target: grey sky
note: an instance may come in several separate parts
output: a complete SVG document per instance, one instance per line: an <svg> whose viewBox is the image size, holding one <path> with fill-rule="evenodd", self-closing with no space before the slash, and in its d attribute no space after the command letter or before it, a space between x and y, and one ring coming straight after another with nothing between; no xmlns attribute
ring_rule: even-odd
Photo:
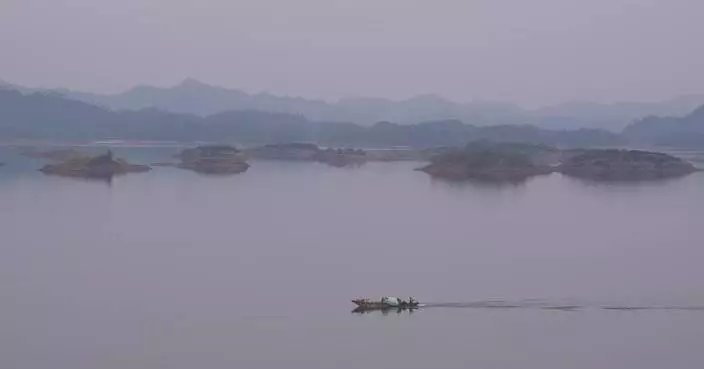
<svg viewBox="0 0 704 369"><path fill-rule="evenodd" d="M680 94L704 92L704 48L700 45L704 30L704 0L247 0L0 0L0 79L36 87L64 87L99 92L118 92L140 83L168 86L190 76L208 83L255 92L265 91L296 96L331 99L352 95L404 98L423 93L436 93L455 100L501 100L533 105L578 99L601 101L624 100L656 100Z"/></svg>

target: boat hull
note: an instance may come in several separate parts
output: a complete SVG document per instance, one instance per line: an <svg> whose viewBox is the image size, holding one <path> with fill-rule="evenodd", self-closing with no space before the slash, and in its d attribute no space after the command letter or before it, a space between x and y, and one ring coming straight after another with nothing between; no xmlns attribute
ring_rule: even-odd
<svg viewBox="0 0 704 369"><path fill-rule="evenodd" d="M362 299L356 299L351 301L358 306L355 310L361 311L378 310L393 310L391 309L404 310L415 309L419 307L419 303L416 302L410 303L402 301L397 305L392 305L384 302L378 301L374 301Z"/></svg>

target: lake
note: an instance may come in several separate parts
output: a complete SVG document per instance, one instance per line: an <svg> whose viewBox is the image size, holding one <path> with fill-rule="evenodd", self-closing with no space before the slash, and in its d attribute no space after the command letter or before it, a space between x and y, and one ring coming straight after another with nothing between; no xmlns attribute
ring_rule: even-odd
<svg viewBox="0 0 704 369"><path fill-rule="evenodd" d="M334 168L319 164L255 161L246 173L229 177L205 176L175 168L155 168L152 172L118 177L111 183L44 176L37 171L42 162L1 149L0 184L0 368L12 369L358 368L362 367L401 368L591 369L595 368L688 369L704 366L704 190L704 173L674 180L624 184L591 183L552 174L517 184L451 183L434 180L414 170L420 163L374 163L355 168ZM415 312L352 314L351 298L384 295L412 296L429 305ZM174 149L120 149L115 152L140 164L167 159Z"/></svg>

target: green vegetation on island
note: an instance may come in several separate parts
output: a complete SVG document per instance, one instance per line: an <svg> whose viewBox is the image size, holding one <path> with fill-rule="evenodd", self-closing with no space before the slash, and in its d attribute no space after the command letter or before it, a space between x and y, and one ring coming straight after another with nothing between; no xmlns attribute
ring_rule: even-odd
<svg viewBox="0 0 704 369"><path fill-rule="evenodd" d="M249 164L245 161L241 151L232 146L226 145L212 145L208 146L201 146L194 148L183 150L180 154L181 163L177 165L178 167L191 170L203 174L235 174L244 172L249 168Z"/></svg>
<svg viewBox="0 0 704 369"><path fill-rule="evenodd" d="M470 179L504 181L522 180L537 175L559 172L569 176L602 181L658 179L683 176L699 170L690 163L679 158L662 153L635 150L599 149L559 150L552 147L541 145L497 143L472 143L461 149L454 149L438 155L431 159L431 164L418 169L434 177L455 180L466 180Z"/></svg>
<svg viewBox="0 0 704 369"><path fill-rule="evenodd" d="M272 144L254 148L246 151L247 156L257 159L299 161L313 161L327 164L332 166L341 167L353 165L360 165L367 161L367 156L365 151L360 149L342 148L331 148L323 149L316 145L311 143L300 143L294 142L288 143Z"/></svg>
<svg viewBox="0 0 704 369"><path fill-rule="evenodd" d="M566 154L563 161L555 170L570 176L599 180L636 180L666 178L683 176L698 171L692 164L673 156L662 153L634 150L605 149L607 150L578 150Z"/></svg>
<svg viewBox="0 0 704 369"><path fill-rule="evenodd" d="M434 177L453 180L462 180L471 179L500 181L505 180L510 181L526 179L531 176L550 173L553 168L549 165L551 157L555 157L559 151L551 147L539 145L478 142L468 144L464 148L454 149L438 155L432 158L430 164L418 169Z"/></svg>
<svg viewBox="0 0 704 369"><path fill-rule="evenodd" d="M297 142L292 142L290 143L284 143L270 144L252 148L246 151L246 156L258 159L275 160L298 161L315 161L321 149L316 144Z"/></svg>
<svg viewBox="0 0 704 369"><path fill-rule="evenodd" d="M131 164L122 159L117 159L113 158L112 152L109 150L107 154L96 156L76 156L62 162L53 164L47 164L39 170L46 174L71 177L92 178L111 178L114 176L130 173L145 172L152 169L148 166Z"/></svg>

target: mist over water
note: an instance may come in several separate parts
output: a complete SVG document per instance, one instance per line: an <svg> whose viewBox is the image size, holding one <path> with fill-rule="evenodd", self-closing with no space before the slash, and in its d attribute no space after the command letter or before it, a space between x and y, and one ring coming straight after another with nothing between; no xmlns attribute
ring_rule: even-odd
<svg viewBox="0 0 704 369"><path fill-rule="evenodd" d="M148 368L356 368L363 366L418 368L590 368L689 369L704 365L700 344L704 338L703 247L704 175L698 173L677 180L609 185L569 179L556 174L504 186L482 183L446 184L413 170L419 163L377 163L343 170L318 164L255 161L246 173L229 177L204 176L174 168L156 168L151 172L118 177L111 184L44 176L36 170L42 162L22 157L1 148L0 189L0 298L0 367L17 369ZM414 296L427 306L414 312L351 314L351 298L384 295ZM177 149L131 149L114 150L137 164L167 160Z"/></svg>

